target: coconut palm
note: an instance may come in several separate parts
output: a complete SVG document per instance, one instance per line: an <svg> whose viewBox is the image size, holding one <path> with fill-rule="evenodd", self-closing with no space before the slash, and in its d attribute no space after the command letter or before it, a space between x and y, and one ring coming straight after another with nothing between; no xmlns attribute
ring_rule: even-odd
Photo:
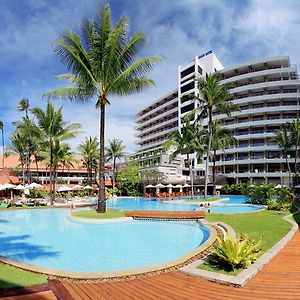
<svg viewBox="0 0 300 300"><path fill-rule="evenodd" d="M170 156L170 161L179 154L186 155L189 168L189 174L191 181L192 196L194 196L193 177L192 172L192 165L190 159L190 154L197 152L197 159L201 159L203 154L204 146L202 142L202 135L200 131L199 132L199 127L195 125L190 123L190 119L185 119L181 131L176 130L172 132L168 135L167 141L163 144L163 151L172 150L172 154Z"/></svg>
<svg viewBox="0 0 300 300"><path fill-rule="evenodd" d="M18 154L21 166L22 173L23 185L25 184L25 173L26 155L27 143L27 139L23 132L19 130L16 130L13 134L9 136L10 144L6 152L7 155L14 154Z"/></svg>
<svg viewBox="0 0 300 300"><path fill-rule="evenodd" d="M29 103L29 100L24 98L22 98L19 102L17 109L19 111L25 111L25 116L28 120Z"/></svg>
<svg viewBox="0 0 300 300"><path fill-rule="evenodd" d="M5 160L4 155L5 151L4 140L4 126L3 121L0 120L0 128L2 136L2 169L4 168L5 164Z"/></svg>
<svg viewBox="0 0 300 300"><path fill-rule="evenodd" d="M197 80L197 83L200 94L196 99L197 104L195 109L191 113L197 115L197 121L200 122L205 118L209 119L208 120L207 131L208 137L208 141L206 157L205 173L205 177L204 198L208 197L207 196L208 172L209 161L212 143L213 112L215 110L219 111L220 113L224 113L228 116L230 116L232 111L238 110L238 106L226 100L228 100L230 96L229 90L230 86L228 85L220 85L220 73L214 73L212 74L206 74L205 78Z"/></svg>
<svg viewBox="0 0 300 300"><path fill-rule="evenodd" d="M78 150L79 150L83 157L83 164L85 168L86 166L87 172L87 183L90 185L92 183L93 173L93 169L95 174L97 169L99 154L99 143L97 138L95 136L94 138L90 137L86 138L84 142L83 142L78 146Z"/></svg>
<svg viewBox="0 0 300 300"><path fill-rule="evenodd" d="M72 87L63 88L48 92L45 96L49 98L66 98L72 101L87 102L96 96L96 108L100 110L100 124L99 135L100 147L99 170L99 188L97 212L106 212L105 193L105 157L104 152L105 130L105 113L107 104L111 104L108 99L110 95L118 95L122 96L141 91L147 87L153 86L154 82L146 77L146 72L147 74L160 59L156 57L147 57L136 60L135 59L145 43L145 38L142 32L135 33L128 38L129 26L128 18L121 18L115 26L112 25L110 7L107 3L99 16L93 20L85 21L82 27L82 35L80 36L71 31L66 32L61 38L57 40L54 52L67 67L71 73L61 75L60 78L66 79L71 83Z"/></svg>
<svg viewBox="0 0 300 300"><path fill-rule="evenodd" d="M288 126L282 126L284 127L280 130L276 130L276 134L274 138L271 140L278 144L279 147L285 159L289 174L289 183L291 186L292 182L291 170L288 158L288 151L290 151L293 145L293 141L292 137L289 133L288 128Z"/></svg>
<svg viewBox="0 0 300 300"><path fill-rule="evenodd" d="M50 183L50 187L51 205L55 199L55 161L54 152L56 143L64 141L64 140L73 138L79 132L78 129L82 126L77 123L73 123L67 126L62 117L62 106L55 111L53 104L48 101L47 106L45 111L40 108L36 107L31 110L37 121L37 126L32 128L34 135L39 136L40 139L43 140L43 144L44 150L49 151Z"/></svg>
<svg viewBox="0 0 300 300"><path fill-rule="evenodd" d="M121 143L123 143L122 140L114 138L115 139L109 140L109 146L105 148L106 152L106 157L107 161L113 160L113 167L112 184L113 192L115 188L115 180L116 164L116 160L119 159L123 158L125 155L125 151L124 153L125 146Z"/></svg>
<svg viewBox="0 0 300 300"><path fill-rule="evenodd" d="M291 137L293 145L295 149L295 161L294 159L295 168L294 166L295 173L298 173L298 162L300 143L300 120L298 119L296 119L289 123L289 125L291 132Z"/></svg>
<svg viewBox="0 0 300 300"><path fill-rule="evenodd" d="M231 130L224 128L222 128L216 121L212 121L212 134L211 151L212 151L211 155L211 159L213 163L212 169L213 181L213 195L217 194L216 193L216 154L217 150L221 150L224 151L227 146L236 146L237 144L237 140L233 137L232 132Z"/></svg>

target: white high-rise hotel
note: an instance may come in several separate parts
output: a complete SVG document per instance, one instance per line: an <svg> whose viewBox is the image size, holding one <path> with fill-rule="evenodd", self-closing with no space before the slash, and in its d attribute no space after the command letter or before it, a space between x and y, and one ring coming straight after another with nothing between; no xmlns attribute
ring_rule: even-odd
<svg viewBox="0 0 300 300"><path fill-rule="evenodd" d="M185 180L189 180L188 173L188 167L183 158L178 158L169 163L169 155L162 153L162 145L170 132L176 129L180 130L182 117L196 106L195 100L183 101L182 96L193 93L198 94L194 79L203 77L208 73L219 71L222 77L221 83L229 83L234 87L230 90L232 102L240 106L240 111L233 112L231 117L215 113L214 118L220 120L220 125L231 130L238 141L237 147L218 152L217 162L218 172L224 176L223 182L263 182L287 184L288 180L287 166L278 146L272 140L276 130L281 128L282 124L290 122L300 116L299 98L300 94L300 81L297 76L297 67L291 64L288 56L277 57L252 61L226 68L223 67L215 55L210 51L184 64L179 66L178 79L178 88L143 108L136 114L136 134L139 151L130 157L140 163L141 168L156 168L165 174L168 181L174 183ZM204 166L197 163L195 158L194 163L195 170L194 177L198 178L203 175ZM294 153L293 150L290 154L290 163L294 161ZM203 120L203 126L207 125L207 120Z"/></svg>

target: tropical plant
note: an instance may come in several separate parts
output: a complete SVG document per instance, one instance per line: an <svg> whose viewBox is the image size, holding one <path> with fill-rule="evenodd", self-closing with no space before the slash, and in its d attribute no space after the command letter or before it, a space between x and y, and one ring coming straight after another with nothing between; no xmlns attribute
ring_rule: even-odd
<svg viewBox="0 0 300 300"><path fill-rule="evenodd" d="M248 193L249 188L251 188L248 184L244 183L240 183L236 184L226 184L222 186L221 191L222 194L235 195L247 195Z"/></svg>
<svg viewBox="0 0 300 300"><path fill-rule="evenodd" d="M295 158L294 162L295 166L294 167L295 173L298 173L299 169L298 166L298 162L300 143L300 120L298 119L296 119L289 123L289 126L291 130L291 137L292 145L295 149Z"/></svg>
<svg viewBox="0 0 300 300"><path fill-rule="evenodd" d="M213 251L216 256L225 264L229 265L232 270L240 268L246 268L260 256L261 250L261 244L262 244L261 240L257 241L249 237L245 236L239 239L233 238L227 233L223 238L217 237L218 244L213 246Z"/></svg>
<svg viewBox="0 0 300 300"><path fill-rule="evenodd" d="M105 148L106 152L106 160L108 161L112 160L113 162L112 184L113 192L115 188L115 180L116 164L116 160L119 159L123 158L125 155L125 151L124 153L125 146L121 143L123 143L122 140L114 138L115 139L109 140L109 146Z"/></svg>
<svg viewBox="0 0 300 300"><path fill-rule="evenodd" d="M128 38L129 22L127 18L121 18L115 27L112 23L110 7L107 3L99 17L92 20L85 21L82 28L82 37L71 31L66 32L63 37L56 41L56 45L54 52L72 73L60 75L60 78L66 79L71 83L72 87L58 89L47 93L46 96L51 99L61 97L76 101L85 102L97 97L96 107L100 110L100 127L99 134L100 138L99 179L99 190L97 212L106 212L105 193L105 157L104 153L105 131L105 112L106 106L110 103L108 99L109 95L127 95L136 92L140 92L145 88L154 85L154 82L146 77L146 73L150 71L156 63L160 61L158 57L147 57L135 60L136 56L142 48L145 42L145 38L143 32L137 32Z"/></svg>
<svg viewBox="0 0 300 300"><path fill-rule="evenodd" d="M50 189L51 205L55 199L55 158L54 154L56 143L75 137L76 134L79 133L78 129L81 128L81 125L77 123L73 123L67 126L66 127L66 122L63 121L62 112L62 106L56 110L51 102L47 102L47 106L45 111L40 108L36 107L31 110L37 121L37 126L31 128L34 135L39 137L43 142L43 147L44 151L49 151L50 182Z"/></svg>
<svg viewBox="0 0 300 300"><path fill-rule="evenodd" d="M208 171L209 161L212 143L213 112L215 110L221 113L224 113L228 116L230 116L232 112L240 108L227 99L231 98L229 93L230 85L224 85L220 84L220 73L214 73L212 74L206 74L205 78L197 80L197 83L200 94L196 99L197 104L195 109L191 113L197 115L197 121L201 123L204 118L208 118L207 132L208 136L208 140L206 154L205 176L204 197L205 198L207 197Z"/></svg>
<svg viewBox="0 0 300 300"><path fill-rule="evenodd" d="M4 152L5 154L4 138L4 126L3 121L0 120L0 128L2 136L2 169L4 168L5 164L5 157Z"/></svg>
<svg viewBox="0 0 300 300"><path fill-rule="evenodd" d="M166 178L163 172L161 172L156 169L151 169L153 170L143 170L139 172L143 185L145 186L150 184L155 185L159 183L164 182Z"/></svg>
<svg viewBox="0 0 300 300"><path fill-rule="evenodd" d="M213 121L212 124L212 129L211 127L212 132L211 151L212 151L211 155L211 159L213 163L212 169L213 181L213 195L217 194L216 193L216 154L217 150L221 150L224 151L227 146L236 146L237 144L237 140L233 137L232 132L231 130L224 128L221 127L217 122L218 121Z"/></svg>
<svg viewBox="0 0 300 300"><path fill-rule="evenodd" d="M287 126L282 126L284 127L280 130L276 130L276 134L274 138L271 140L278 144L279 148L280 148L283 155L285 159L289 174L289 183L291 186L292 182L292 179L291 170L288 158L288 151L290 151L292 147L293 144L293 140L291 135L289 134Z"/></svg>
<svg viewBox="0 0 300 300"><path fill-rule="evenodd" d="M29 104L29 100L24 98L22 98L19 102L17 109L19 111L25 111L25 118L28 119L29 117L28 118Z"/></svg>
<svg viewBox="0 0 300 300"><path fill-rule="evenodd" d="M26 157L27 141L27 137L23 135L25 134L19 130L16 130L14 133L9 136L10 142L10 144L6 152L6 155L14 154L18 154L21 166L22 173L23 185L25 184L25 171Z"/></svg>
<svg viewBox="0 0 300 300"><path fill-rule="evenodd" d="M250 202L254 204L256 204L267 205L270 200L271 202L276 194L276 191L273 185L269 184L258 184L251 186L248 190L248 194L251 198Z"/></svg>
<svg viewBox="0 0 300 300"><path fill-rule="evenodd" d="M86 138L84 142L83 142L78 146L78 150L79 150L83 157L83 166L86 167L87 171L87 183L90 185L93 181L93 174L94 172L96 178L98 162L99 154L99 143L97 138L95 136L94 138L90 137Z"/></svg>
<svg viewBox="0 0 300 300"><path fill-rule="evenodd" d="M137 165L133 163L127 163L117 170L116 177L118 193L121 195L130 196L140 196L141 194L141 186L142 184L141 179L139 175L139 170L138 165Z"/></svg>
<svg viewBox="0 0 300 300"><path fill-rule="evenodd" d="M194 196L193 177L192 164L190 160L190 155L195 152L197 153L197 158L201 159L203 154L204 148L204 144L202 143L201 136L199 129L199 127L195 125L190 123L190 118L184 119L184 122L181 131L175 130L169 134L166 141L163 145L163 150L166 151L170 150L172 152L170 156L170 161L179 154L182 155L186 155L186 157L189 169L189 174L191 181L192 196Z"/></svg>

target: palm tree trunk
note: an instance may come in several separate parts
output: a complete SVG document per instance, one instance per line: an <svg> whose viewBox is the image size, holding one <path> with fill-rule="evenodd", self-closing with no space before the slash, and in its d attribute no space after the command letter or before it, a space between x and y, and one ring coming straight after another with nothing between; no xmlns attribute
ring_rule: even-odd
<svg viewBox="0 0 300 300"><path fill-rule="evenodd" d="M208 183L208 175L209 159L211 147L212 139L212 131L211 127L212 123L212 116L211 111L209 111L209 115L208 130L209 139L208 143L207 154L206 160L205 173L205 177L204 194L204 199L208 198L207 197Z"/></svg>
<svg viewBox="0 0 300 300"><path fill-rule="evenodd" d="M38 159L37 155L34 155L35 159L37 174L37 179L39 183L39 172L38 163Z"/></svg>
<svg viewBox="0 0 300 300"><path fill-rule="evenodd" d="M5 151L4 146L4 132L3 127L1 131L2 131L2 170L4 167L4 155Z"/></svg>
<svg viewBox="0 0 300 300"><path fill-rule="evenodd" d="M291 188L292 182L291 170L290 165L288 159L287 153L285 153L286 162L289 174L289 185Z"/></svg>
<svg viewBox="0 0 300 300"><path fill-rule="evenodd" d="M114 194L115 186L115 177L116 163L116 159L114 156L113 163L113 167L112 182L112 186L113 192Z"/></svg>
<svg viewBox="0 0 300 300"><path fill-rule="evenodd" d="M187 154L187 158L189 167L189 174L191 182L191 186L192 198L194 198L194 190L193 181L193 177L191 165L189 159L189 154Z"/></svg>
<svg viewBox="0 0 300 300"><path fill-rule="evenodd" d="M213 195L216 195L216 168L215 166L216 162L215 158L216 152L215 150L213 156L213 162L212 171L213 175L212 173L213 177Z"/></svg>
<svg viewBox="0 0 300 300"><path fill-rule="evenodd" d="M53 164L53 153L52 144L50 144L50 168L49 173L50 181L49 185L50 183L50 203L52 206L54 201L53 188L53 169L52 171Z"/></svg>
<svg viewBox="0 0 300 300"><path fill-rule="evenodd" d="M99 168L99 188L98 199L97 212L100 213L104 213L106 212L105 191L105 172L104 151L104 147L105 127L105 104L104 99L100 99L100 135L99 139L100 143L100 147Z"/></svg>

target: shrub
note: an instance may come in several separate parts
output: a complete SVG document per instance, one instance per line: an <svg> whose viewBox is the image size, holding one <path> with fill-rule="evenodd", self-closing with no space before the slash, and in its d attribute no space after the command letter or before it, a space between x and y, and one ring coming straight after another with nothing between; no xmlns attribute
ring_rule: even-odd
<svg viewBox="0 0 300 300"><path fill-rule="evenodd" d="M241 183L237 184L226 184L222 186L221 191L222 194L235 195L243 195L247 194L247 193L249 186L248 184L244 183Z"/></svg>
<svg viewBox="0 0 300 300"><path fill-rule="evenodd" d="M261 240L257 241L245 236L239 239L233 238L227 233L226 236L221 239L218 236L218 245L213 245L213 251L215 255L219 258L220 262L228 266L233 270L236 268L246 268L253 262L258 258L261 252Z"/></svg>
<svg viewBox="0 0 300 300"><path fill-rule="evenodd" d="M256 204L267 205L268 202L272 201L274 196L275 196L276 192L275 187L274 189L273 185L267 184L261 184L257 185L250 186L247 193L247 195L251 197L250 203Z"/></svg>
<svg viewBox="0 0 300 300"><path fill-rule="evenodd" d="M49 192L45 190L30 190L30 192L29 197L34 198L43 198L49 195Z"/></svg>

